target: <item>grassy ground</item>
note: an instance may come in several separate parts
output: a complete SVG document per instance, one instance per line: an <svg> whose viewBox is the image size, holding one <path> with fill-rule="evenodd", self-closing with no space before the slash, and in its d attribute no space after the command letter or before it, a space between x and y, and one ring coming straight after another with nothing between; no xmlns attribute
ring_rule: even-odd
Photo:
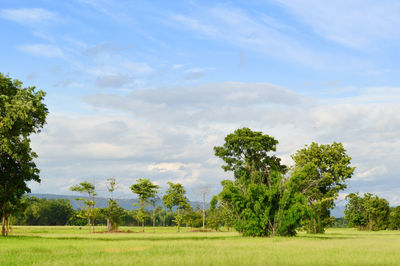
<svg viewBox="0 0 400 266"><path fill-rule="evenodd" d="M12 235L6 238L0 238L0 265L400 265L400 231L361 232L351 229L331 229L322 235L309 235L300 232L297 237L287 238L280 237L272 238L254 238L240 237L237 233L227 232L192 232L184 231L176 234L175 228L157 228L155 233L152 228L146 228L147 232L139 234L140 228L120 228L134 233L116 233L112 234L104 233L88 234L86 227L81 230L77 227L15 227ZM106 228L96 228L100 231Z"/></svg>

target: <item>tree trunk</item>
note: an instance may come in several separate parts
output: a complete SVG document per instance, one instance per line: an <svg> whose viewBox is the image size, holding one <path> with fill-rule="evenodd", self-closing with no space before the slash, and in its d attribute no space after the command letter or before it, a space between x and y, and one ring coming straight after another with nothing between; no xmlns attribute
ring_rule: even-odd
<svg viewBox="0 0 400 266"><path fill-rule="evenodd" d="M142 231L144 234L144 220L143 218L142 225Z"/></svg>
<svg viewBox="0 0 400 266"><path fill-rule="evenodd" d="M317 232L317 226L315 217L313 217L313 233L316 234Z"/></svg>
<svg viewBox="0 0 400 266"><path fill-rule="evenodd" d="M107 228L108 232L111 232L111 224L110 219L107 219Z"/></svg>
<svg viewBox="0 0 400 266"><path fill-rule="evenodd" d="M205 193L203 193L203 230L205 230Z"/></svg>
<svg viewBox="0 0 400 266"><path fill-rule="evenodd" d="M89 233L91 233L91 219L89 215L88 218L88 223L89 229Z"/></svg>
<svg viewBox="0 0 400 266"><path fill-rule="evenodd" d="M6 236L6 207L5 205L7 204L3 203L2 210L2 236Z"/></svg>
<svg viewBox="0 0 400 266"><path fill-rule="evenodd" d="M177 211L179 219L178 220L178 232L180 232L180 224L181 220L180 222L180 216L179 218L180 214L180 210L179 207Z"/></svg>

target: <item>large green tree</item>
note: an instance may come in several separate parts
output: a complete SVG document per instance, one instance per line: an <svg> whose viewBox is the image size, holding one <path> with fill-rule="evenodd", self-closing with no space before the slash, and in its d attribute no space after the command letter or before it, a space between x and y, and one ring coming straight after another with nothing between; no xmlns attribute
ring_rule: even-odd
<svg viewBox="0 0 400 266"><path fill-rule="evenodd" d="M147 216L147 212L145 211L145 207L151 205L152 201L156 196L158 192L159 186L154 184L148 179L138 179L136 184L131 185L130 189L138 196L139 200L140 210L139 208L138 217L139 219L142 223L142 232L144 232L144 225L145 219Z"/></svg>
<svg viewBox="0 0 400 266"><path fill-rule="evenodd" d="M176 183L168 182L169 187L166 192L162 199L163 200L163 204L168 208L170 212L172 212L172 208L176 206L177 208L177 214L175 217L175 221L177 222L178 230L179 233L180 229L180 228L183 217L181 213L184 209L188 208L189 206L188 200L185 195L186 192L184 188L180 183Z"/></svg>
<svg viewBox="0 0 400 266"><path fill-rule="evenodd" d="M292 180L296 185L296 190L306 196L309 207L312 211L308 217L304 220L308 232L313 233L323 233L325 228L333 222L333 218L330 215L330 209L334 207L334 201L337 199L339 191L344 190L347 186L345 181L351 177L355 168L350 165L351 157L347 155L346 151L341 143L335 142L327 145L314 143L304 148L297 151L292 157L295 163L292 174Z"/></svg>
<svg viewBox="0 0 400 266"><path fill-rule="evenodd" d="M304 196L297 192L291 184L290 180L285 177L287 168L280 163L280 159L270 153L276 151L277 140L270 136L262 133L253 131L248 128L238 129L233 133L226 136L224 146L214 147L215 155L221 158L226 163L221 167L226 171L232 171L234 176L234 181L226 180L221 183L223 187L222 191L218 197L226 207L232 210L231 217L233 216L235 228L244 235L250 236L293 235L297 232L295 230L306 209Z"/></svg>
<svg viewBox="0 0 400 266"><path fill-rule="evenodd" d="M0 204L2 219L2 236L6 235L5 225L6 219L9 215L6 211L14 209L9 205L16 204L23 194L31 191L25 182L30 181L35 181L40 182L39 171L34 161L37 155L31 148L30 141L30 135L34 133L38 133L44 125L48 111L44 102L45 93L33 87L23 88L21 82L4 75L0 72Z"/></svg>

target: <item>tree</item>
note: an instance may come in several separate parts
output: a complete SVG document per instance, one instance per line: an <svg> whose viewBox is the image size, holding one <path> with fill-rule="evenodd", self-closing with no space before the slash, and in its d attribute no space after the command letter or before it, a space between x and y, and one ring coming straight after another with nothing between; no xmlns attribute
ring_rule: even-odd
<svg viewBox="0 0 400 266"><path fill-rule="evenodd" d="M151 204L151 200L155 198L158 192L158 190L159 186L154 184L148 179L137 179L137 183L132 185L131 184L130 190L131 189L133 193L137 194L139 199L140 205L140 209L138 214L138 218L141 220L142 224L142 232L144 232L144 225L145 217L147 217L147 214L145 210L145 207Z"/></svg>
<svg viewBox="0 0 400 266"><path fill-rule="evenodd" d="M44 92L33 87L22 88L22 83L0 73L0 204L2 219L2 235L6 236L6 220L9 215L8 210L13 210L9 205L16 204L23 194L31 191L25 182L32 181L40 182L39 171L34 161L37 155L31 148L30 143L30 135L33 133L39 133L45 123L48 112L46 106L43 102L45 96Z"/></svg>
<svg viewBox="0 0 400 266"><path fill-rule="evenodd" d="M118 205L115 199L113 199L113 192L115 191L117 184L116 186L116 181L114 177L112 177L108 179L109 183L107 186L107 188L110 194L110 197L108 202L107 215L107 228L110 233L113 230L117 230L118 228L118 224L120 220L119 216L120 212L118 212Z"/></svg>
<svg viewBox="0 0 400 266"><path fill-rule="evenodd" d="M392 207L390 208L389 223L388 228L392 230L400 230L400 206L396 206L398 207Z"/></svg>
<svg viewBox="0 0 400 266"><path fill-rule="evenodd" d="M96 214L96 210L94 209L96 202L95 203L94 198L97 194L95 192L95 186L89 182L85 181L86 182L82 182L78 185L77 185L70 187L70 190L73 191L78 192L84 195L88 194L87 195L87 198L76 198L77 201L81 201L82 202L86 205L85 216L86 216L88 220L89 232L91 232L91 227L93 224L93 234L94 232L94 218Z"/></svg>
<svg viewBox="0 0 400 266"><path fill-rule="evenodd" d="M350 193L346 198L348 201L346 205L345 212L345 218L349 223L349 227L356 227L360 230L380 230L385 229L389 226L390 209L389 204L387 200L379 197L370 193L365 193L362 198L358 193Z"/></svg>
<svg viewBox="0 0 400 266"><path fill-rule="evenodd" d="M292 157L295 163L292 174L292 178L296 185L297 191L306 196L309 208L312 210L309 217L306 218L306 224L308 232L313 233L323 233L325 227L333 223L333 217L330 217L330 209L334 207L334 200L337 199L339 192L347 187L346 180L350 178L356 168L350 166L351 157L347 155L346 151L341 143L334 142L333 144L327 145L312 143L311 145L297 151Z"/></svg>
<svg viewBox="0 0 400 266"><path fill-rule="evenodd" d="M231 208L234 219L233 223L236 230L247 236L293 235L297 232L295 230L306 209L304 208L305 198L295 190L289 179L284 176L287 170L287 166L281 165L279 158L268 153L276 150L277 140L261 132L255 132L247 128L237 129L234 133L226 135L224 146L214 147L215 155L221 158L226 163L221 167L226 171L232 171L234 176L234 181L228 180L221 181L223 188L218 197L226 207Z"/></svg>
<svg viewBox="0 0 400 266"><path fill-rule="evenodd" d="M175 184L171 182L168 182L169 187L162 199L163 199L163 204L168 208L170 212L172 212L172 208L176 206L177 208L177 214L175 218L175 220L177 223L178 228L178 232L180 232L180 228L183 217L181 213L182 210L186 209L189 205L188 200L185 196L186 191L180 183Z"/></svg>

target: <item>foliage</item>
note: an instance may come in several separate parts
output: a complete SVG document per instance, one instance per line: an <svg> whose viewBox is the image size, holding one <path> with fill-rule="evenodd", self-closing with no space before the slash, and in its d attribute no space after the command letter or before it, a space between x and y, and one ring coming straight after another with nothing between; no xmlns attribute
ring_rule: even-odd
<svg viewBox="0 0 400 266"><path fill-rule="evenodd" d="M40 199L33 197L26 197L25 200L26 209L23 213L22 221L20 221L21 224L34 225L66 225L74 214L74 211L71 205L69 200L63 199L54 199L50 200L44 199Z"/></svg>
<svg viewBox="0 0 400 266"><path fill-rule="evenodd" d="M138 219L143 222L142 223L142 230L144 233L144 225L145 217L149 217L147 211L145 211L145 207L151 204L152 200L156 197L158 190L159 186L154 184L148 179L138 179L136 184L131 185L130 189L131 189L133 193L137 194L139 199L140 204L140 208L138 213L137 214Z"/></svg>
<svg viewBox="0 0 400 266"><path fill-rule="evenodd" d="M107 218L107 222L108 230L109 232L115 230L117 230L119 225L121 222L121 218L120 218L123 213L124 210L122 208L118 207L117 201L113 198L113 193L115 190L117 185L114 176L106 180L110 182L109 183L107 187L110 194L110 197L108 202L108 206L106 210L105 215Z"/></svg>
<svg viewBox="0 0 400 266"><path fill-rule="evenodd" d="M222 191L218 197L224 206L233 211L230 215L234 220L233 222L235 229L247 236L296 235L296 228L307 210L304 196L296 191L291 183L290 179L285 178L286 166L280 164L280 159L273 155L269 155L269 152L276 151L277 140L260 132L254 132L247 128L243 128L237 130L233 133L226 136L224 145L219 147L214 147L215 155L221 158L226 163L221 167L226 171L233 171L235 181L226 180L221 183L223 187ZM214 222L216 228L218 222Z"/></svg>
<svg viewBox="0 0 400 266"><path fill-rule="evenodd" d="M78 198L75 200L83 202L86 207L85 211L81 213L84 217L85 215L88 220L89 230L90 233L91 231L91 227L93 224L93 233L94 231L94 219L96 215L98 212L95 208L96 201L95 203L94 198L97 195L95 191L95 186L89 182L85 181L86 182L82 182L78 185L75 185L71 187L70 188L71 191L79 192L80 193L88 196L85 198Z"/></svg>
<svg viewBox="0 0 400 266"><path fill-rule="evenodd" d="M339 192L347 187L345 181L351 177L355 168L350 166L351 157L346 154L346 151L341 143L334 142L333 144L329 145L313 143L311 145L297 151L292 157L295 163L292 175L292 180L295 184L297 191L306 196L309 207L312 211L305 221L308 233L324 233L324 228L333 223L333 219L330 215L329 209L334 208L334 200L337 199Z"/></svg>
<svg viewBox="0 0 400 266"><path fill-rule="evenodd" d="M345 218L349 223L349 227L356 227L360 230L380 230L388 228L388 223L390 211L389 204L387 200L373 195L370 193L365 193L363 197L358 194L360 193L350 193L346 198L348 201L346 205L345 212Z"/></svg>
<svg viewBox="0 0 400 266"><path fill-rule="evenodd" d="M34 161L37 155L31 148L30 143L30 134L39 132L45 123L48 111L43 101L45 96L44 92L33 87L22 88L22 83L0 73L0 204L2 219L2 236L6 235L5 224L7 219L10 215L9 211L13 210L12 205L17 204L23 194L30 191L26 183L28 181L33 181L40 182L39 171Z"/></svg>
<svg viewBox="0 0 400 266"><path fill-rule="evenodd" d="M164 206L166 206L170 211L171 212L173 207L176 206L177 208L177 213L175 217L175 221L177 224L179 233L181 224L183 217L181 211L189 207L188 199L187 199L185 195L186 191L185 190L181 184L177 183L168 182L169 187L166 192L162 199L163 201Z"/></svg>
<svg viewBox="0 0 400 266"><path fill-rule="evenodd" d="M400 206L396 206L398 207L392 207L390 208L389 221L388 228L392 230L400 230Z"/></svg>

